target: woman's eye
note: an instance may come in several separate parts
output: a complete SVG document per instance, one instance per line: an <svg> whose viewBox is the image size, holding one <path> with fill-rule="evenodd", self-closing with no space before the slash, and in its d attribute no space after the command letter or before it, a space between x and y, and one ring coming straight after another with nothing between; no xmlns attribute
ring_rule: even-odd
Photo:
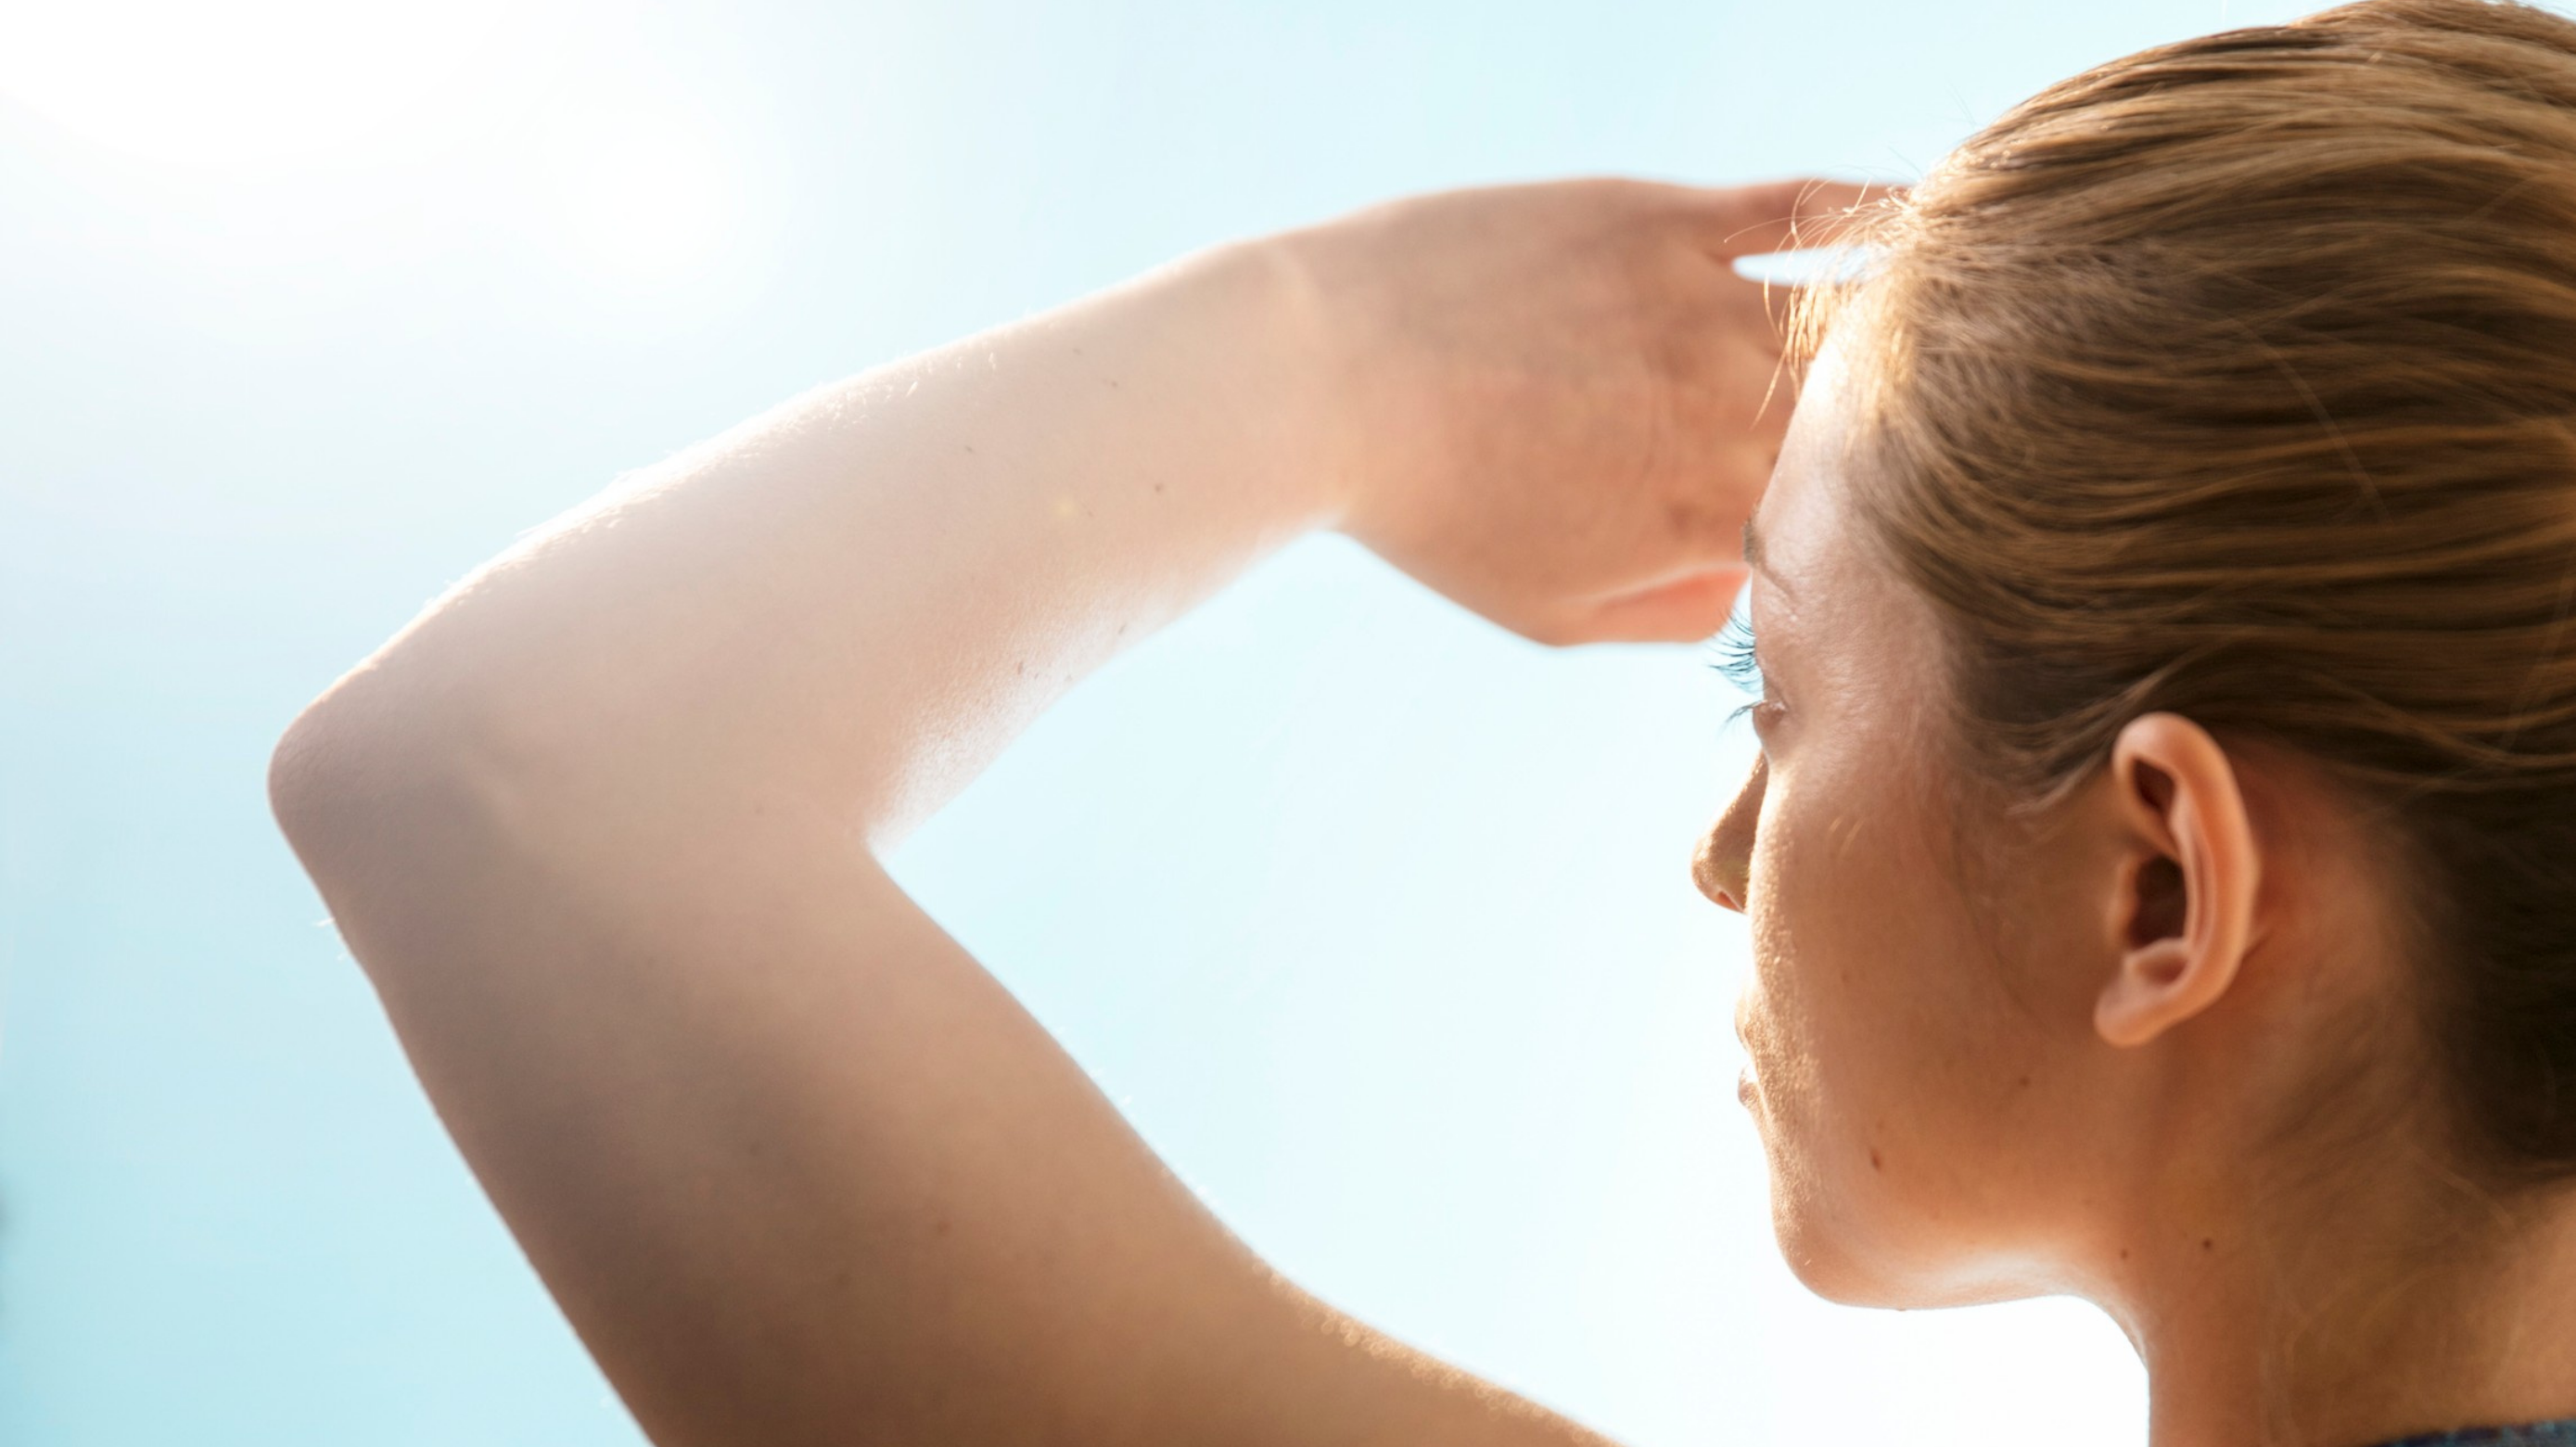
<svg viewBox="0 0 2576 1447"><path fill-rule="evenodd" d="M1758 658L1749 613L1739 606L1729 617L1724 629L1709 642L1710 663L1732 687L1749 698L1735 709L1727 719L1728 726L1749 715L1758 733L1781 707L1773 697Z"/></svg>
<svg viewBox="0 0 2576 1447"><path fill-rule="evenodd" d="M1740 604L1729 614L1723 627L1707 644L1711 657L1711 666L1716 669L1741 691L1759 694L1761 675L1756 649L1756 641L1749 610Z"/></svg>
<svg viewBox="0 0 2576 1447"><path fill-rule="evenodd" d="M1784 706L1772 701L1758 699L1743 704L1732 710L1725 721L1725 727L1730 727L1739 720L1749 720L1758 746L1768 751L1767 732L1784 710Z"/></svg>

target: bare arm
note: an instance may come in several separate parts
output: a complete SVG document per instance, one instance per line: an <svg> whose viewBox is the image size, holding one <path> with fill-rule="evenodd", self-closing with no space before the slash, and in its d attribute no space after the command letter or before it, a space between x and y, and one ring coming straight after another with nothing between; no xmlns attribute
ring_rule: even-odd
<svg viewBox="0 0 2576 1447"><path fill-rule="evenodd" d="M312 706L280 747L273 782L279 813L471 1165L637 1418L661 1443L1581 1441L1580 1430L1393 1347L1275 1279L1176 1184L1052 1041L891 883L875 861L1075 680L1305 529L1337 525L1468 606L1544 640L1699 636L1716 626L1738 574L1731 553L1787 409L1758 292L1726 271L1729 253L1780 246L1800 194L1578 183L1436 197L1201 256L1056 312L813 392L618 487L480 571Z"/></svg>

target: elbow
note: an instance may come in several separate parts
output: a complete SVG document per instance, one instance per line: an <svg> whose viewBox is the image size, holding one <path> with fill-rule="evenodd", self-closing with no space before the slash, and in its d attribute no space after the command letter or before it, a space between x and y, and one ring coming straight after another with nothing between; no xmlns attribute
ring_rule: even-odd
<svg viewBox="0 0 2576 1447"><path fill-rule="evenodd" d="M336 833L357 802L355 752L363 741L345 720L346 707L339 700L342 688L336 687L307 706L290 725L271 752L266 785L272 814L284 836L310 874L321 876L316 866L327 857L324 841Z"/></svg>
<svg viewBox="0 0 2576 1447"><path fill-rule="evenodd" d="M364 680L355 675L340 681L304 709L282 735L269 760L267 783L271 811L286 841L338 916L353 885L369 873L370 857L386 853L391 837L399 833L399 777L420 767L420 760L405 757L407 746L373 717Z"/></svg>
<svg viewBox="0 0 2576 1447"><path fill-rule="evenodd" d="M477 840L488 843L490 814L456 729L442 727L363 668L314 700L288 727L271 753L267 783L271 809L280 829L362 964L371 961L365 939L393 923L439 907L437 880L457 881L456 863L479 852Z"/></svg>
<svg viewBox="0 0 2576 1447"><path fill-rule="evenodd" d="M364 753L371 743L348 716L350 710L342 696L347 679L307 706L293 721L272 750L266 783L272 814L296 858L314 884L352 956L364 964L368 957L351 926L369 913L356 885L368 871L363 868L370 834Z"/></svg>

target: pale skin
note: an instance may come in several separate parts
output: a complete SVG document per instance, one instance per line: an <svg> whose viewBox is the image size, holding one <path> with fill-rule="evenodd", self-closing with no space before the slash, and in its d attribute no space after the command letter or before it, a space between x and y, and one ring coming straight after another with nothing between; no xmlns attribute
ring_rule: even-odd
<svg viewBox="0 0 2576 1447"><path fill-rule="evenodd" d="M2576 1413L2576 1219L2555 1202L2518 1205L2457 1251L2424 1252L2439 1153L2382 1140L2362 1198L2270 1190L2280 1146L2265 1133L2359 1002L2399 988L2388 870L2317 779L2166 714L2135 721L2110 765L1980 892L1963 889L1923 703L1937 683L1929 611L1878 567L1841 510L1837 359L1829 356L1764 501L1790 400L1769 298L1727 264L1858 198L1839 187L1688 188L1586 181L1435 196L1208 253L1050 314L811 393L619 486L479 572L313 705L278 750L278 812L475 1173L643 1427L660 1443L1579 1443L1590 1433L1343 1319L1267 1270L1188 1195L1020 1007L891 883L878 861L1072 683L1297 535L1336 527L1496 623L1549 643L1706 636L1745 578L1744 527L1760 501L1764 765L1701 851L1702 888L1752 913L1759 979L1743 1010L1783 1247L1807 1281L1836 1299L1917 1305L2072 1290L2110 1309L2149 1361L2157 1447L2271 1441L2352 1447L2409 1429ZM2354 1282L2396 1282L2404 1313L2336 1308Z"/></svg>
<svg viewBox="0 0 2576 1447"><path fill-rule="evenodd" d="M1926 1307L2064 1292L2097 1302L2123 1326L2148 1365L2155 1447L2271 1442L2357 1447L2417 1431L2576 1416L2576 1219L2563 1192L2497 1203L2459 1181L2418 1078L2404 1071L2409 967L2396 910L2410 875L2362 814L2314 768L2277 750L2223 743L2187 718L2149 713L2122 730L2107 766L2042 818L2008 827L1995 800L1955 788L1937 626L1927 601L1900 583L1853 519L1853 387L1866 338L1838 338L1818 363L1755 523L1761 762L1702 847L1695 872L1704 893L1751 916L1759 980L1738 1011L1753 1068L1745 1093L1773 1162L1775 1223L1790 1263L1821 1295L1870 1305Z"/></svg>

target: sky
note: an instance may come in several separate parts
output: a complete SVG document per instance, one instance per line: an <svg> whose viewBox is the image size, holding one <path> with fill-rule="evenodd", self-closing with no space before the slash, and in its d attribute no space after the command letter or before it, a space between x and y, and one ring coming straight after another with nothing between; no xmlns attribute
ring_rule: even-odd
<svg viewBox="0 0 2576 1447"><path fill-rule="evenodd" d="M263 804L266 753L299 706L483 557L612 480L804 388L1069 299L1192 249L1427 188L1598 172L1716 183L1810 173L1903 180L2027 92L2142 45L2307 8L2206 0L2094 2L1393 0L607 4L561 0L0 3L0 1441L19 1447L633 1446L641 1441L451 1148ZM2144 1378L2121 1335L2071 1300L1930 1313L1861 1312L1808 1297L1771 1244L1759 1147L1733 1096L1743 929L1689 886L1688 851L1750 759L1728 689L1692 646L1540 649L1454 608L1342 539L1302 541L1081 687L891 861L899 879L1053 1028L1184 1180L1279 1268L1344 1309L1637 1446L2142 1443Z"/></svg>

